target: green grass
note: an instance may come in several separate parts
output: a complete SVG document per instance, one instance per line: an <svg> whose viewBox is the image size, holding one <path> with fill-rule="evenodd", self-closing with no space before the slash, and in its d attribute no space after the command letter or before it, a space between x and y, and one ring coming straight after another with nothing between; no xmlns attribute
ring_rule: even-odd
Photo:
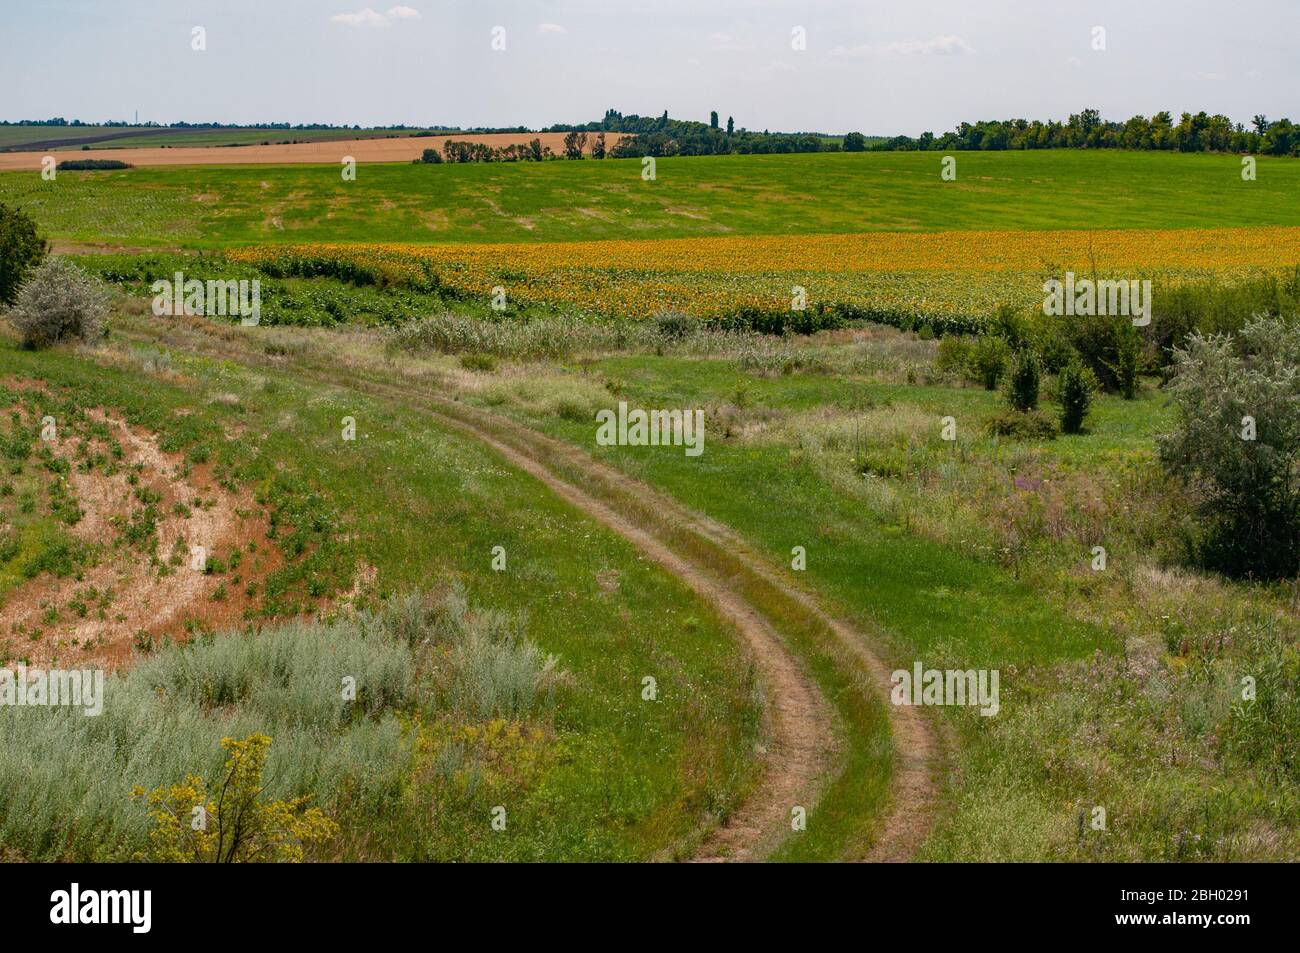
<svg viewBox="0 0 1300 953"><path fill-rule="evenodd" d="M705 453L695 460L660 448L594 446L594 424L533 417L528 422L605 458L754 540L779 564L789 565L791 547L802 544L808 552L808 576L844 604L864 627L879 622L910 653L939 652L972 665L993 667L1081 656L1110 643L1107 636L1042 603L1035 592L986 564L910 534L905 526L865 513L858 501L835 490L807 466L793 460L788 446L755 446L720 440L716 430L706 436ZM625 384L619 396L634 406L665 408L708 406L734 399L738 381L744 381L747 402L759 407L794 410L888 400L891 388L846 384L832 376L802 375L774 378L745 378L723 361L633 357L603 360L592 366ZM941 397L937 387L922 396L941 406L990 403L988 395L972 390L950 391ZM736 493L736 487L762 487L761 492Z"/></svg>
<svg viewBox="0 0 1300 953"><path fill-rule="evenodd" d="M744 375L733 360L631 354L532 369L530 392L511 382L463 393L579 446L736 529L787 566L792 545L808 548L807 579L869 632L874 622L885 628L888 660L894 665L1001 669L1003 710L995 719L944 709L961 743L939 823L920 855L928 860L1228 860L1293 858L1297 843L1295 762L1277 738L1292 736L1300 709L1286 673L1296 671L1295 586L1242 586L1179 568L1171 541L1184 514L1176 489L1159 481L1153 439L1173 423L1168 403L1148 386L1134 402L1103 396L1084 435L1022 444L992 439L983 426L1004 405L1002 394L937 383L905 385L823 371L771 376ZM677 449L596 447L594 425L548 411L547 388L582 394L595 407L626 399L633 407L708 407L704 455L690 460ZM853 447L836 445L824 430L835 420L863 422L862 449L874 455L891 449L890 421L923 427L909 438L896 476L861 475L848 466ZM1090 520L1098 523L1111 560L1107 572L1089 572ZM1239 705L1242 672L1270 680L1261 705ZM963 435L955 448L927 435L943 413L957 417ZM1095 805L1107 808L1110 826L1102 833L1088 827ZM1039 489L1012 489L1017 472L1047 480ZM765 422L775 429L756 438L740 434Z"/></svg>
<svg viewBox="0 0 1300 953"><path fill-rule="evenodd" d="M823 154L660 159L655 182L643 182L637 160L427 166L384 164L362 165L355 182L342 182L337 166L153 168L113 173L64 174L51 184L32 172L0 173L0 201L28 208L48 234L56 238L146 245L204 247L281 241L446 242L537 241L904 230L1155 228L1300 224L1300 212L1290 198L1300 186L1300 160L1260 158L1258 181L1242 183L1237 156L1110 152L1049 151L958 154L958 180L941 182L938 153Z"/></svg>
<svg viewBox="0 0 1300 953"><path fill-rule="evenodd" d="M748 670L732 635L684 587L642 560L630 545L572 512L533 480L519 476L470 439L431 426L423 416L349 393L251 372L234 364L172 354L171 368L191 383L175 388L134 368L105 368L64 352L27 353L0 345L0 374L44 379L81 405L119 408L134 422L160 431L165 447L203 435L208 428L247 428L230 447L237 463L257 473L257 461L267 461L301 497L317 499L331 523L326 538L307 541L312 550L328 541L332 564L373 565L384 593L461 582L473 603L527 614L527 634L545 651L555 653L575 682L554 715L553 764L524 794L510 838L486 839L473 856L525 859L634 859L682 849L708 815L733 807L753 779L752 749L759 720ZM436 839L419 847L428 856L456 855L455 843ZM595 576L605 569L622 573L617 593L603 592ZM356 443L340 441L340 419L349 414L359 421ZM373 849L409 857L416 846L394 838ZM658 678L660 702L641 701L641 678ZM507 549L508 572L490 571L491 550L497 544ZM239 395L237 407L210 399L223 392ZM474 802L485 818L491 804Z"/></svg>

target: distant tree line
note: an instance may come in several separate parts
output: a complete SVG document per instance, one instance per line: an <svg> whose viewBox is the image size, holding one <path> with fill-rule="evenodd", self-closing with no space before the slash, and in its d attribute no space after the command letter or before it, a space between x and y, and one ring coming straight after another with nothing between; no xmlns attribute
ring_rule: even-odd
<svg viewBox="0 0 1300 953"><path fill-rule="evenodd" d="M869 147L875 151L935 151L1094 148L1191 152L1219 152L1287 156L1300 155L1300 128L1285 118L1270 122L1264 115L1255 115L1249 128L1222 115L1184 112L1176 123L1166 110L1149 117L1138 115L1123 122L1103 120L1097 109L1084 109L1064 122L1017 119L960 124L956 130L939 136L929 131L916 138L898 136Z"/></svg>
<svg viewBox="0 0 1300 953"><path fill-rule="evenodd" d="M840 143L821 134L756 132L736 128L733 117L728 117L725 130L721 128L718 113L713 110L709 123L669 118L667 111L657 117L626 115L610 108L602 120L581 125L555 125L545 131L575 133L622 133L625 137L607 151L611 158L654 156L788 153L801 152L840 151Z"/></svg>
<svg viewBox="0 0 1300 953"><path fill-rule="evenodd" d="M435 148L424 149L421 159L414 161L427 164L456 163L534 161L543 161L554 157L553 151L535 138L527 142L495 147L482 143L448 139L443 145L443 150L440 155Z"/></svg>

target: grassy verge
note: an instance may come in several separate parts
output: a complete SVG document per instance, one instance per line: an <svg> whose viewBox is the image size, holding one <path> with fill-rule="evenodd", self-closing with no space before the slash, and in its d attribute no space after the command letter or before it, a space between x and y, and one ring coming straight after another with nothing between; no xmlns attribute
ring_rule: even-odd
<svg viewBox="0 0 1300 953"><path fill-rule="evenodd" d="M375 858L635 859L686 850L702 826L734 807L754 780L753 750L760 720L750 672L728 631L678 583L644 564L627 544L568 510L532 481L510 472L474 443L430 424L427 418L345 391L170 350L165 344L151 353L166 353L169 380L151 372L127 350L87 358L65 351L31 354L0 346L0 375L41 380L80 407L114 407L131 421L186 446L217 434L237 435L212 450L218 459L228 455L232 479L267 478L283 485L284 533L306 530L301 575L285 592L302 592L318 578L336 592L369 577L362 605L401 591L460 584L471 603L525 618L525 633L570 675L536 746L515 750L532 728L476 713L429 726L405 724L408 794L415 800L438 793L417 766L450 756L457 746L474 750L507 775L538 757L541 765L512 785L509 834L498 837L472 835L487 828L494 786L464 792L462 814L433 814L423 837L412 838L369 800L353 819L344 855ZM80 856L83 849L58 839L22 843L42 856ZM656 676L660 702L641 701L641 679ZM491 571L492 549L499 544L507 553L507 571ZM55 816L70 824L80 808L60 800ZM357 420L357 440L340 439L344 416ZM350 809L337 789L329 802L345 813ZM287 599L278 614L291 614L302 603ZM25 803L15 795L5 813Z"/></svg>

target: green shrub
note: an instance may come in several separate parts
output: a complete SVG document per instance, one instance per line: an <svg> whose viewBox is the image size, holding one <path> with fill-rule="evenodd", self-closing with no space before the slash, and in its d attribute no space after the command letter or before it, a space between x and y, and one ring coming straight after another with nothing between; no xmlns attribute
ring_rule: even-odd
<svg viewBox="0 0 1300 953"><path fill-rule="evenodd" d="M1043 371L1050 374L1058 374L1072 361L1078 357L1078 353L1070 340L1062 319L1044 316L1040 322L1034 325L1029 336L1028 344L1039 355Z"/></svg>
<svg viewBox="0 0 1300 953"><path fill-rule="evenodd" d="M1085 421L1090 411L1093 399L1098 386L1095 375L1077 359L1064 366L1060 373L1058 383L1060 401L1062 406L1060 419L1062 432L1069 434L1081 433Z"/></svg>
<svg viewBox="0 0 1300 953"><path fill-rule="evenodd" d="M1185 347L1175 351L1174 375L1169 387L1179 414L1176 429L1159 440L1160 458L1170 473L1184 481L1199 497L1198 514L1202 536L1191 541L1193 559L1208 567L1230 575L1275 578L1295 576L1300 569L1300 325L1275 318L1252 319L1236 336L1191 334Z"/></svg>
<svg viewBox="0 0 1300 953"><path fill-rule="evenodd" d="M25 348L42 348L72 337L95 343L102 337L102 321L108 306L108 292L102 283L65 259L53 257L39 266L21 288L9 317L20 333Z"/></svg>
<svg viewBox="0 0 1300 953"><path fill-rule="evenodd" d="M963 377L970 365L973 344L970 338L962 336L947 336L940 339L936 353L934 366L937 373L949 377Z"/></svg>
<svg viewBox="0 0 1300 953"><path fill-rule="evenodd" d="M41 262L45 256L47 248L46 242L38 236L34 220L21 210L0 203L0 305L14 304L19 288L30 270Z"/></svg>
<svg viewBox="0 0 1300 953"><path fill-rule="evenodd" d="M461 356L460 361L461 366L468 370L482 372L494 372L497 368L497 359L491 355L480 353L468 353Z"/></svg>
<svg viewBox="0 0 1300 953"><path fill-rule="evenodd" d="M1006 437L1014 439L1037 440L1053 439L1056 435L1056 426L1049 416L1038 410L1025 411L1009 409L990 419L988 426L990 433L995 436Z"/></svg>
<svg viewBox="0 0 1300 953"><path fill-rule="evenodd" d="M131 169L132 165L124 161L107 159L74 159L61 161L56 168L60 171L86 171Z"/></svg>
<svg viewBox="0 0 1300 953"><path fill-rule="evenodd" d="M697 330L700 324L700 320L680 311L659 311L654 317L655 328L660 336L667 341L677 341L685 338Z"/></svg>
<svg viewBox="0 0 1300 953"><path fill-rule="evenodd" d="M1145 339L1127 316L1091 316L1078 318L1069 327L1071 342L1085 364L1093 371L1104 391L1119 393L1127 399L1135 398L1144 359Z"/></svg>
<svg viewBox="0 0 1300 953"><path fill-rule="evenodd" d="M1012 358L1007 391L1008 402L1013 409L1020 411L1030 411L1038 408L1041 374L1039 359L1035 353L1028 349L1022 349L1014 354Z"/></svg>
<svg viewBox="0 0 1300 953"><path fill-rule="evenodd" d="M977 339L970 352L970 363L967 371L968 377L988 390L996 390L1005 372L1010 355L1010 348L1005 339L994 335L986 335Z"/></svg>
<svg viewBox="0 0 1300 953"><path fill-rule="evenodd" d="M989 333L1003 338L1013 350L1018 350L1029 345L1030 327L1025 316L1008 304L1000 304L988 324Z"/></svg>

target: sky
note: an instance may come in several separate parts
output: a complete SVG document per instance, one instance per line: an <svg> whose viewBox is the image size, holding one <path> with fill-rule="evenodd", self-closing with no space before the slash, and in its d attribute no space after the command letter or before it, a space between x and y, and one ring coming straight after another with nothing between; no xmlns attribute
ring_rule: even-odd
<svg viewBox="0 0 1300 953"><path fill-rule="evenodd" d="M607 110L707 121L711 109L749 129L915 135L981 119L1060 119L1091 105L1111 120L1166 110L1220 112L1247 124L1256 113L1298 120L1300 0L640 0L353 0L0 0L0 119L65 118L189 121L540 127L599 119Z"/></svg>

